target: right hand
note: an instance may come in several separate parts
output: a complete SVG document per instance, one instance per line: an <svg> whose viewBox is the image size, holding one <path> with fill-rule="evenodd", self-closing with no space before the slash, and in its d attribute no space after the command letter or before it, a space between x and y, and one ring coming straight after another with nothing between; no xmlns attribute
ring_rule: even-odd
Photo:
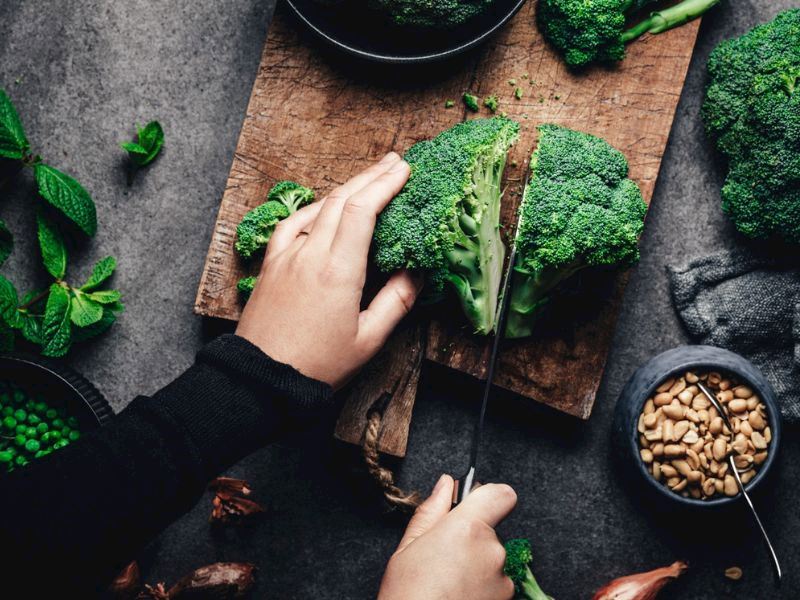
<svg viewBox="0 0 800 600"><path fill-rule="evenodd" d="M510 486L503 484L486 484L473 491L461 504L451 511L454 482L450 476L444 475L440 479L429 498L418 508L388 565L381 584L378 600L437 600L441 599L466 600L510 600L514 595L514 584L504 573L505 551L494 529L516 506L516 494Z"/></svg>

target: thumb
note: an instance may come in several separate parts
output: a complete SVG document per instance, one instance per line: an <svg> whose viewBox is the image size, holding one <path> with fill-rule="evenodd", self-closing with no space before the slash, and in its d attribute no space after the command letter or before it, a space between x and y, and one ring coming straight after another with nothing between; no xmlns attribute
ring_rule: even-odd
<svg viewBox="0 0 800 600"><path fill-rule="evenodd" d="M410 311L422 287L424 280L420 275L404 269L393 274L384 286L376 295L367 308L360 314L358 338L370 357L379 351L402 318Z"/></svg>
<svg viewBox="0 0 800 600"><path fill-rule="evenodd" d="M452 504L454 481L450 475L442 475L435 486L431 494L416 510L408 525L395 553L400 553L414 541L428 531L450 512Z"/></svg>

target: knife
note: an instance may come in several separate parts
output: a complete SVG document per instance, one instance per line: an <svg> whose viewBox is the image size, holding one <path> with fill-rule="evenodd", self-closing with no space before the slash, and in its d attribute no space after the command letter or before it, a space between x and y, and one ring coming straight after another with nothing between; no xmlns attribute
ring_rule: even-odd
<svg viewBox="0 0 800 600"><path fill-rule="evenodd" d="M506 323L507 312L510 302L510 288L517 251L517 243L519 228L518 223L502 286L494 334L492 342L482 400L476 423L474 428L470 453L470 462L466 473L455 481L453 493L452 506L454 507L461 503L471 492L476 483L475 477L477 462L484 424L486 410L491 393L499 349ZM530 176L530 170L528 168L523 187L523 200Z"/></svg>

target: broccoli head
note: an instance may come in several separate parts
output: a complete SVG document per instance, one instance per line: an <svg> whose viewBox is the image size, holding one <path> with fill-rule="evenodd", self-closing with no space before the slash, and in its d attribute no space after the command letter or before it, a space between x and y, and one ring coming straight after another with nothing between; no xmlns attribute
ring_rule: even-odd
<svg viewBox="0 0 800 600"><path fill-rule="evenodd" d="M743 234L757 238L780 237L791 243L800 243L800 8L782 12L771 22L758 26L741 37L721 42L711 54L708 63L709 83L701 114L707 131L719 151L727 159L729 171L721 192L723 209Z"/></svg>
<svg viewBox="0 0 800 600"><path fill-rule="evenodd" d="M245 300L249 299L249 298L253 291L257 282L257 277L253 276L249 276L240 279L237 283L237 288L239 292Z"/></svg>
<svg viewBox="0 0 800 600"><path fill-rule="evenodd" d="M425 28L448 29L460 26L483 12L492 4L494 0L373 0L373 5L387 14L397 25Z"/></svg>
<svg viewBox="0 0 800 600"><path fill-rule="evenodd" d="M516 592L516 598L523 600L550 600L552 599L541 590L530 568L532 560L532 551L530 543L527 539L512 539L505 543L506 557L504 572L514 583Z"/></svg>
<svg viewBox="0 0 800 600"><path fill-rule="evenodd" d="M270 190L266 202L251 210L245 215L237 228L237 239L234 247L243 259L250 259L264 249L268 243L277 223L295 212L300 207L313 201L314 197L314 191L291 181L280 181Z"/></svg>
<svg viewBox="0 0 800 600"><path fill-rule="evenodd" d="M467 317L477 333L487 334L494 328L505 249L500 236L499 221L502 176L508 150L518 137L519 124L504 117L465 121L443 132L433 139L417 143L404 155L411 168L411 175L405 187L380 215L375 232L375 262L382 271L389 271L404 267L425 270L430 293L440 297L447 285L456 293Z"/></svg>
<svg viewBox="0 0 800 600"><path fill-rule="evenodd" d="M718 0L684 0L676 5L654 12L633 27L626 27L629 16L658 0L540 0L537 9L537 20L544 37L561 53L569 66L577 68L595 62L610 62L622 60L625 55L625 45L646 33L660 33L684 24L700 16L720 1Z"/></svg>
<svg viewBox="0 0 800 600"><path fill-rule="evenodd" d="M646 207L637 184L627 178L628 164L623 154L600 138L556 125L546 124L538 127L539 137L537 147L531 159L531 179L525 190L520 210L517 237L517 257L514 265L506 337L517 338L531 335L536 321L554 289L573 274L587 267L629 266L639 259L638 238L642 230Z"/></svg>

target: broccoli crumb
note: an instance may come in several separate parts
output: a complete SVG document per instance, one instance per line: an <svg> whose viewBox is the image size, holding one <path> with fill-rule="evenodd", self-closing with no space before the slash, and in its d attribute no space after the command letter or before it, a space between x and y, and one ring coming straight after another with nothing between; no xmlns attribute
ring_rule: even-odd
<svg viewBox="0 0 800 600"><path fill-rule="evenodd" d="M560 100L560 95L555 95L554 98L556 100Z"/></svg>
<svg viewBox="0 0 800 600"><path fill-rule="evenodd" d="M538 101L539 103L543 103L545 102L545 98L543 96L539 96Z"/></svg>
<svg viewBox="0 0 800 600"><path fill-rule="evenodd" d="M523 91L521 87L516 87L514 91L514 95L517 100L521 100L523 96Z"/></svg>
<svg viewBox="0 0 800 600"><path fill-rule="evenodd" d="M516 86L517 82L515 78L514 80L513 78L508 80L508 84L511 86Z"/></svg>
<svg viewBox="0 0 800 600"><path fill-rule="evenodd" d="M467 108L473 112L479 112L479 100L477 96L465 92L462 98L464 104Z"/></svg>
<svg viewBox="0 0 800 600"><path fill-rule="evenodd" d="M447 99L444 104L445 108L451 108L455 105L455 101L451 99Z"/></svg>
<svg viewBox="0 0 800 600"><path fill-rule="evenodd" d="M499 103L498 99L496 95L491 95L487 97L483 101L484 106L488 108L491 112L495 113L498 109Z"/></svg>

